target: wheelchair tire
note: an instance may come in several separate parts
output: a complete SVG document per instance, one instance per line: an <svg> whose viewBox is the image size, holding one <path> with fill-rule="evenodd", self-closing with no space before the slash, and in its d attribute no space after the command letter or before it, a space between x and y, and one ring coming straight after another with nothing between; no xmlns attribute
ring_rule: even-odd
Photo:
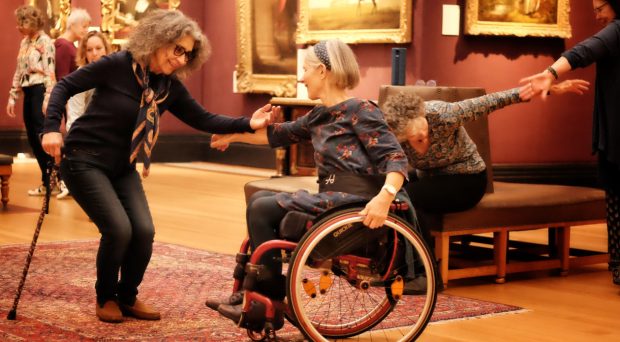
<svg viewBox="0 0 620 342"><path fill-rule="evenodd" d="M418 275L426 277L426 287L415 296L392 296L391 282L398 273L392 270L382 276L383 281L369 281L365 284L361 277L356 276L357 282L341 271L334 273L333 256L324 252L316 253L318 249L326 250L325 244L332 249L334 236L342 235L354 224L360 225L364 218L358 214L364 207L355 207L335 212L321 219L302 237L292 255L289 265L287 280L287 295L291 314L301 332L312 341L324 341L328 338L340 339L367 333L372 341L412 341L421 334L430 320L436 301L435 271L433 259L421 235L414 230L408 223L391 212L382 229L388 229L386 236L396 236L409 242L417 256L416 263ZM326 256L331 259L318 261L323 268L315 268L316 255ZM347 256L351 251L345 247L342 253ZM367 241L368 244L376 244L384 240ZM351 229L358 238L361 231L359 227L357 232ZM316 291L316 283L322 291ZM327 287L320 282L325 281Z"/></svg>

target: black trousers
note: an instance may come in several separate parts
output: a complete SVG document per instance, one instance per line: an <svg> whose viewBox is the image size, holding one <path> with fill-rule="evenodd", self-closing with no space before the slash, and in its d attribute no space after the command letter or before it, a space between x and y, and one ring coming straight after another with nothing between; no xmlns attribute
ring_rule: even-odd
<svg viewBox="0 0 620 342"><path fill-rule="evenodd" d="M448 175L441 175L418 178L414 174L410 174L410 182L404 186L410 198L415 209L430 213L444 213L461 211L469 209L475 206L482 198L486 190L487 177L486 170L480 173L474 174Z"/></svg>
<svg viewBox="0 0 620 342"><path fill-rule="evenodd" d="M98 304L102 305L105 301L118 298L122 303L133 305L145 272L151 257L154 238L154 225L140 177L135 168L127 164L124 168L113 170L99 164L96 153L75 150L67 153L61 164L61 170L64 181L77 202L97 226L101 236L96 262L97 270L96 292Z"/></svg>
<svg viewBox="0 0 620 342"><path fill-rule="evenodd" d="M46 185L49 183L49 177L46 173L47 165L53 159L43 150L39 136L43 131L44 115L42 111L42 107L45 91L44 85L40 84L22 88L24 94L23 115L24 123L26 127L27 136L29 144L37 161L42 174L41 179L43 184Z"/></svg>
<svg viewBox="0 0 620 342"><path fill-rule="evenodd" d="M280 223L288 211L279 206L275 198L275 192L261 190L252 195L248 202L246 213L246 219L251 248L254 250L263 243L272 240L279 238L278 231ZM280 249L266 252L259 261L265 268L260 280L257 285L257 291L266 295L273 299L281 300L285 297L284 279L282 275L282 266Z"/></svg>

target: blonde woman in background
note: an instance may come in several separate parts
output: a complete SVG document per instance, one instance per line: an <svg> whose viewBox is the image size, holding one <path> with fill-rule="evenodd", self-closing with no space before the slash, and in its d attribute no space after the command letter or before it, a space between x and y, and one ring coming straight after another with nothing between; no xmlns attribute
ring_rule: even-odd
<svg viewBox="0 0 620 342"><path fill-rule="evenodd" d="M90 63L98 61L101 57L110 53L111 51L109 43L103 34L97 31L90 31L83 37L77 50L75 62L78 67L82 67ZM69 99L67 111L66 124L66 131L69 132L72 124L77 119L83 114L91 99L95 90L91 89L73 96ZM58 199L66 198L70 193L66 186L61 186L61 191L57 196Z"/></svg>

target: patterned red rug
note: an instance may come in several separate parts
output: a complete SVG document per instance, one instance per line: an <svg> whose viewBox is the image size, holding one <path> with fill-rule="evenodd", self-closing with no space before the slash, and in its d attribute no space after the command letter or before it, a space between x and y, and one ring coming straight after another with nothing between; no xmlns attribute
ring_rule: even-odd
<svg viewBox="0 0 620 342"><path fill-rule="evenodd" d="M99 322L94 313L95 305L94 283L97 241L48 243L37 246L17 312L17 321L6 320L7 313L11 308L29 246L25 245L0 246L0 341L89 341L98 340L183 341L231 341L248 340L244 330L239 329L230 321L204 306L204 300L209 297L220 297L229 293L231 288L231 273L234 261L232 256L161 243L155 243L154 253L143 283L140 296L159 309L163 317L161 321L152 322L129 319L123 323L114 325ZM483 316L519 310L518 307L453 296L440 295L433 317L432 322ZM302 336L289 324L278 334L286 340L299 340Z"/></svg>

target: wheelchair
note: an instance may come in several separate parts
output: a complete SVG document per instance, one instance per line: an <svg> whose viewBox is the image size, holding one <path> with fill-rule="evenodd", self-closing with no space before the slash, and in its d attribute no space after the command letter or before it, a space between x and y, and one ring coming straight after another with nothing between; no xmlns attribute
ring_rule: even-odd
<svg viewBox="0 0 620 342"><path fill-rule="evenodd" d="M238 326L246 329L252 341L276 340L276 331L282 328L285 318L302 332L309 341L326 341L330 339L343 339L363 334L371 341L413 341L422 333L431 318L437 299L435 267L434 260L420 233L407 220L416 216L407 203L396 200L391 205L389 216L382 227L373 230L363 225L364 217L357 214L364 208L365 202L335 208L315 218L300 212L289 212L281 222L279 233L281 239L264 242L249 254L249 242L247 238L241 245L234 274L233 292L244 290L243 310ZM289 266L286 275L286 298L282 301L275 301L253 290L262 269L258 262L264 253L275 248L281 250L282 261ZM406 281L413 281L417 287L412 293L404 294Z"/></svg>

